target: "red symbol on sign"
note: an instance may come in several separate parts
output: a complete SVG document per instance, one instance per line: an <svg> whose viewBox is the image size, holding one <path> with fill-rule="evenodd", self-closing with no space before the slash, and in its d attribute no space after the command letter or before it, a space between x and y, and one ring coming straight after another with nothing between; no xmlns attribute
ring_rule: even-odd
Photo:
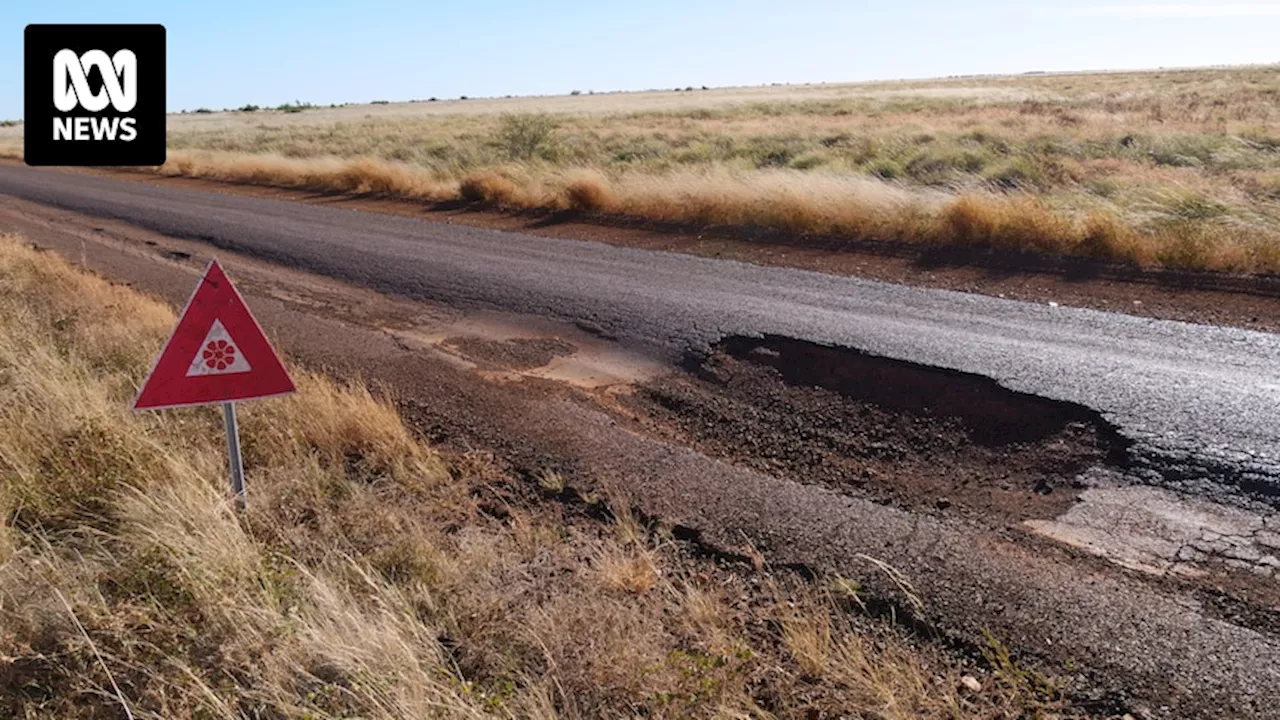
<svg viewBox="0 0 1280 720"><path fill-rule="evenodd" d="M206 367L212 369L223 370L233 363L235 358L235 348L222 339L208 343L201 356L205 362Z"/></svg>
<svg viewBox="0 0 1280 720"><path fill-rule="evenodd" d="M211 263L188 303L134 403L134 410L220 403L285 394L295 391L294 384L240 295L215 260Z"/></svg>

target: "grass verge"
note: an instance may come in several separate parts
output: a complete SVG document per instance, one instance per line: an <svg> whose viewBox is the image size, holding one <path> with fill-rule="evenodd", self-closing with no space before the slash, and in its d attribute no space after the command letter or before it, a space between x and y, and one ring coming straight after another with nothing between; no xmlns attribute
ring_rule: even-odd
<svg viewBox="0 0 1280 720"><path fill-rule="evenodd" d="M442 456L416 439L392 408L358 384L341 384L296 368L297 395L243 406L242 427L251 509L239 517L226 499L222 429L216 411L206 408L131 415L127 403L175 318L169 307L72 268L59 258L0 235L0 703L2 717L139 718L670 717L1019 717L1063 713L1055 689L994 664L971 668L862 614L856 586L847 581L807 583L784 573L723 565L690 555L660 526L638 522L623 494L568 503L565 481L550 470L527 482L515 480L484 455Z"/></svg>

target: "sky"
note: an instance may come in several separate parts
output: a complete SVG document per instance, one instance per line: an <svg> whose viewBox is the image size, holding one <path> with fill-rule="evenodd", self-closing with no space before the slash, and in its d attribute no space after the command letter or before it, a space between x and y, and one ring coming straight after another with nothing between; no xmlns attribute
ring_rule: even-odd
<svg viewBox="0 0 1280 720"><path fill-rule="evenodd" d="M567 0L470 2L237 0L202 2L145 0L0 0L0 120L22 116L22 36L26 23L160 22L168 29L168 109L227 108L250 103L267 106L298 100L322 104L379 100L555 94L594 91L938 77L965 74L1171 67L1280 62L1280 0L1235 3L1190 0L1174 3L1139 3L1104 0L902 0L879 2L819 0L617 0L611 2Z"/></svg>

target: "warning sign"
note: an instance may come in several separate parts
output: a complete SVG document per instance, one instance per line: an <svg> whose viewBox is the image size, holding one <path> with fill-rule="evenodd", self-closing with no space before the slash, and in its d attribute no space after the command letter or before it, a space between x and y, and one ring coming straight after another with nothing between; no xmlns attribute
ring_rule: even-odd
<svg viewBox="0 0 1280 720"><path fill-rule="evenodd" d="M166 343L133 406L137 410L220 403L279 395L293 392L295 388L283 365L237 291L215 259L209 266L183 312L173 333Z"/></svg>

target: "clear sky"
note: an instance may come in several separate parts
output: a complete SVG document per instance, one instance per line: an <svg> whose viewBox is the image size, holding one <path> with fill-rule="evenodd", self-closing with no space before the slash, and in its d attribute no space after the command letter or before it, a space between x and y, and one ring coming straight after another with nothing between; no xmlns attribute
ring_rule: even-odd
<svg viewBox="0 0 1280 720"><path fill-rule="evenodd" d="M275 104L296 100L321 103L438 97L552 94L581 91L887 79L1038 70L1112 69L1280 62L1280 0L1241 3L1189 0L1173 3L1139 3L1108 0L902 0L878 2L821 0L659 0L610 2L569 0L461 2L290 0L0 0L0 119L22 116L22 30L28 22L160 22L167 26L170 110Z"/></svg>

